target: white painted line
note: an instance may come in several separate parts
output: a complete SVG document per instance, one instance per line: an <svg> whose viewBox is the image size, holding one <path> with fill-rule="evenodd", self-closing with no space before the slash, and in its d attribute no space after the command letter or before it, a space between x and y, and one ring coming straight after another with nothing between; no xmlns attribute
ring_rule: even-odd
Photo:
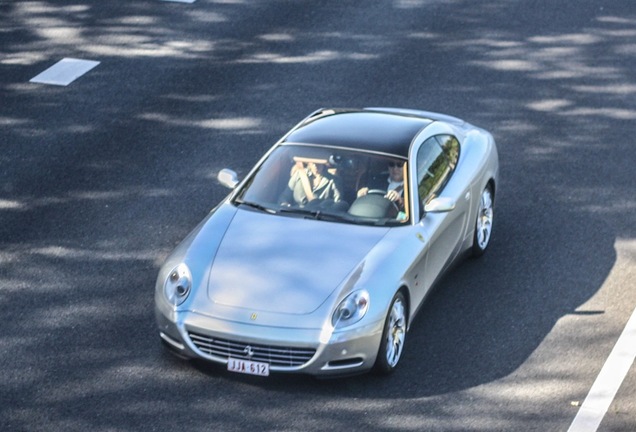
<svg viewBox="0 0 636 432"><path fill-rule="evenodd" d="M636 358L636 310L634 310L627 324L599 374L586 398L567 432L596 432L630 368Z"/></svg>
<svg viewBox="0 0 636 432"><path fill-rule="evenodd" d="M169 2L187 3L194 3L195 0L162 0L160 1Z"/></svg>
<svg viewBox="0 0 636 432"><path fill-rule="evenodd" d="M97 61L83 60L71 58L64 58L57 63L30 80L29 82L55 85L66 86L98 65L101 62Z"/></svg>

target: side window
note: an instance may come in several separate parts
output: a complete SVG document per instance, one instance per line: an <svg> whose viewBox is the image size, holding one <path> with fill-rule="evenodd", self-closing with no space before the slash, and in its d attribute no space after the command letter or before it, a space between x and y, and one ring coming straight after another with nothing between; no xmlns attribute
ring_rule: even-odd
<svg viewBox="0 0 636 432"><path fill-rule="evenodd" d="M458 140L455 137L447 135L440 135L436 137L436 138L443 150L447 157L450 165L451 171L455 170L459 157L460 149Z"/></svg>
<svg viewBox="0 0 636 432"><path fill-rule="evenodd" d="M421 203L425 203L440 190L444 187L456 165L459 157L459 144L456 138L446 135L439 135L428 139L420 146L417 156L417 169L418 193Z"/></svg>

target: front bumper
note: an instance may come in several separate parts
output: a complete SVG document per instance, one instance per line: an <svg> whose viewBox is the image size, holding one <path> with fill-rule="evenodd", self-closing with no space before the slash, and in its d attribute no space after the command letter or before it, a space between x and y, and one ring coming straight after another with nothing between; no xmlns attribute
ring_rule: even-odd
<svg viewBox="0 0 636 432"><path fill-rule="evenodd" d="M251 360L253 347L271 349L277 352L288 352L297 360L305 356L300 362L296 361L285 364L277 361L269 362L271 372L300 373L318 376L343 375L362 373L371 369L375 362L381 338L384 322L381 320L367 325L335 332L330 329L308 329L269 327L228 321L189 311L176 313L172 312L167 316L160 310L156 308L156 318L161 338L179 355L190 358L197 358L221 364L228 364L228 357ZM231 354L221 352L217 349L209 349L209 343L219 341L224 344L231 343L234 348Z"/></svg>

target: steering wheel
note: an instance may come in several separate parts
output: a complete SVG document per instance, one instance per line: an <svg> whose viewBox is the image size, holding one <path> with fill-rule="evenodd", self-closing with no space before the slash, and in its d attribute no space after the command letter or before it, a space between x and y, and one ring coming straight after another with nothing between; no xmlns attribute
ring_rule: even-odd
<svg viewBox="0 0 636 432"><path fill-rule="evenodd" d="M380 195L384 198L391 203L396 212L399 213L400 211L398 204L394 201L392 201L385 197L387 195L387 191L380 189L371 189L367 191L367 195L371 194L376 195Z"/></svg>

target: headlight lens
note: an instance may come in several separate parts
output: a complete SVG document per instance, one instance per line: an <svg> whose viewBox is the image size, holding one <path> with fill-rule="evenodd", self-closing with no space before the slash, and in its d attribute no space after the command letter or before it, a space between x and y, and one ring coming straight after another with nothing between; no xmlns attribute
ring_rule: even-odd
<svg viewBox="0 0 636 432"><path fill-rule="evenodd" d="M164 292L168 302L174 306L178 306L183 303L191 291L192 283L192 278L188 267L184 264L180 264L170 272L166 280L164 287Z"/></svg>
<svg viewBox="0 0 636 432"><path fill-rule="evenodd" d="M332 324L334 328L342 328L354 324L364 317L369 307L369 296L368 292L364 290L355 291L350 294L339 304L334 313L332 319Z"/></svg>

